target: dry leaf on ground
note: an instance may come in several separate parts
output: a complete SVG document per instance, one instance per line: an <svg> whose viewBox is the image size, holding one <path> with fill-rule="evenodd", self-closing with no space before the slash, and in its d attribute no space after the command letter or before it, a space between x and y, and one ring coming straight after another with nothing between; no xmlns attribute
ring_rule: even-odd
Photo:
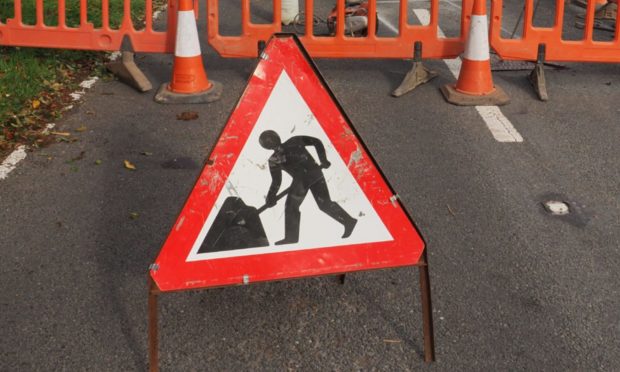
<svg viewBox="0 0 620 372"><path fill-rule="evenodd" d="M195 120L199 117L197 112L192 111L188 111L177 115L177 120L182 120L186 121Z"/></svg>
<svg viewBox="0 0 620 372"><path fill-rule="evenodd" d="M124 160L124 165L126 169L132 170L136 170L135 164L134 166L131 162L127 161L129 160Z"/></svg>

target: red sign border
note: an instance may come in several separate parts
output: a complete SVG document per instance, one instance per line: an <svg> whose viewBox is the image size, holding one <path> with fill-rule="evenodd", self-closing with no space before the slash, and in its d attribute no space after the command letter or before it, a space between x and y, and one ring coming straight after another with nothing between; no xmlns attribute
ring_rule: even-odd
<svg viewBox="0 0 620 372"><path fill-rule="evenodd" d="M297 37L290 34L276 34L270 39L258 64L220 136L181 211L150 272L160 291L175 291L261 282L393 267L417 265L426 245L422 235L412 218L402 204L331 90ZM380 217L390 216L390 221L382 220L393 237L393 241L321 248L186 262L189 250L180 251L173 246L191 247L209 214L251 131L247 129L247 122L255 125L282 70L286 70L289 76L345 163L355 151L357 161L351 163L349 169ZM329 98L329 104L321 105L322 98ZM284 62L273 63L278 57Z"/></svg>

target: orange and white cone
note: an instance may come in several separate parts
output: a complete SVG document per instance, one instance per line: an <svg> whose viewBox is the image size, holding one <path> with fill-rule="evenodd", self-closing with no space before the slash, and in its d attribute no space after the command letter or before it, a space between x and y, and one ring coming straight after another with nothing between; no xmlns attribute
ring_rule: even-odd
<svg viewBox="0 0 620 372"><path fill-rule="evenodd" d="M485 0L475 0L471 18L470 31L466 43L457 85L445 85L440 89L448 102L458 105L503 105L508 103L510 99L501 88L493 84L491 70L488 35L488 29Z"/></svg>
<svg viewBox="0 0 620 372"><path fill-rule="evenodd" d="M174 60L173 67L172 80L162 85L155 97L155 101L162 103L199 103L212 102L221 98L222 85L214 81L209 81L203 65L198 33L193 5L194 0L179 0Z"/></svg>

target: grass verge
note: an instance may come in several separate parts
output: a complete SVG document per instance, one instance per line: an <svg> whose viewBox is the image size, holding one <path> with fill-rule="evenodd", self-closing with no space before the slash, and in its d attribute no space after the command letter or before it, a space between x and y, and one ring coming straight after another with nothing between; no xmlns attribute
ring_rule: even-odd
<svg viewBox="0 0 620 372"><path fill-rule="evenodd" d="M72 100L69 94L77 89L78 84L88 76L100 76L106 73L103 65L107 59L107 54L103 52L74 51L50 49L7 47L0 46L0 161L17 146L23 144L34 148L43 146L55 140L44 132L45 125L62 117L63 110ZM109 0L110 27L118 28L123 16L123 0ZM79 26L79 1L66 1L66 22L69 27ZM44 23L50 27L58 23L57 1L44 1ZM101 0L89 0L87 12L89 22L93 23L95 27L101 27ZM131 17L137 30L143 25L145 6L145 1L131 1ZM24 24L35 24L35 0L22 0L22 16ZM14 0L0 0L0 23L14 16ZM157 9L167 4L166 0L153 0L153 8Z"/></svg>
<svg viewBox="0 0 620 372"><path fill-rule="evenodd" d="M18 145L24 144L34 148L46 145L53 140L43 130L46 124L61 118L64 109L72 100L69 94L76 89L80 81L93 74L101 75L104 71L103 62L106 58L104 53L67 51L26 48L1 48L0 67L0 160Z"/></svg>

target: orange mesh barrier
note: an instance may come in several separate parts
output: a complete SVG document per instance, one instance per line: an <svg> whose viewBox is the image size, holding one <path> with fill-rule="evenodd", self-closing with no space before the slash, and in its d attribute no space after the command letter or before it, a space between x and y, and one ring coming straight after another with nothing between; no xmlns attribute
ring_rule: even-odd
<svg viewBox="0 0 620 372"><path fill-rule="evenodd" d="M590 0L588 4L583 22L583 37L579 40L567 40L563 38L565 19L565 0L556 0L554 22L552 27L537 27L533 26L534 6L534 0L525 0L524 17L522 32L522 37L513 39L509 38L502 38L501 29L503 17L503 0L493 0L492 5L490 36L490 44L502 59L509 60L537 60L539 45L545 44L545 61L602 62L620 62L620 28L616 22L612 41L594 40L594 25L595 1ZM574 19L569 19L567 24L573 27Z"/></svg>
<svg viewBox="0 0 620 372"><path fill-rule="evenodd" d="M110 25L110 0L100 0L101 9L88 8L88 0L46 0L44 5L44 0L14 0L13 15L0 14L0 45L9 46L43 47L50 48L94 50L119 50L124 36L127 35L130 39L135 52L150 52L161 53L174 51L174 37L175 32L155 31L153 25L153 9L152 0L134 0L144 3L143 23L135 26L131 16L131 0L125 0L122 6L122 16L117 25ZM71 14L74 18L69 22L67 5L68 1L75 2L79 1L79 14ZM25 20L23 6L32 6L34 1L35 15L34 20ZM176 17L168 17L168 22L165 29L170 30L176 30ZM168 4L168 14L176 14L176 0L170 0Z"/></svg>
<svg viewBox="0 0 620 372"><path fill-rule="evenodd" d="M376 36L377 8L377 0L369 0L367 36L353 37L345 35L345 0L337 0L337 15L335 33L331 36L314 36L314 16L315 4L314 0L306 0L304 11L304 35L298 35L304 46L312 57L345 58L409 58L413 56L414 44L418 41L423 42L423 58L454 58L464 51L464 41L469 28L469 21L473 0L463 0L462 7L460 36L451 38L438 37L439 9L439 0L430 0L430 23L426 25L411 25L408 21L408 15L411 11L407 0L400 0L399 7L398 36ZM241 0L241 36L224 36L219 33L219 0L207 0L208 8L208 34L209 42L223 57L256 57L258 53L258 43L269 39L272 34L282 31L280 9L282 0L273 0L273 22L266 24L251 23L251 13L250 0Z"/></svg>

